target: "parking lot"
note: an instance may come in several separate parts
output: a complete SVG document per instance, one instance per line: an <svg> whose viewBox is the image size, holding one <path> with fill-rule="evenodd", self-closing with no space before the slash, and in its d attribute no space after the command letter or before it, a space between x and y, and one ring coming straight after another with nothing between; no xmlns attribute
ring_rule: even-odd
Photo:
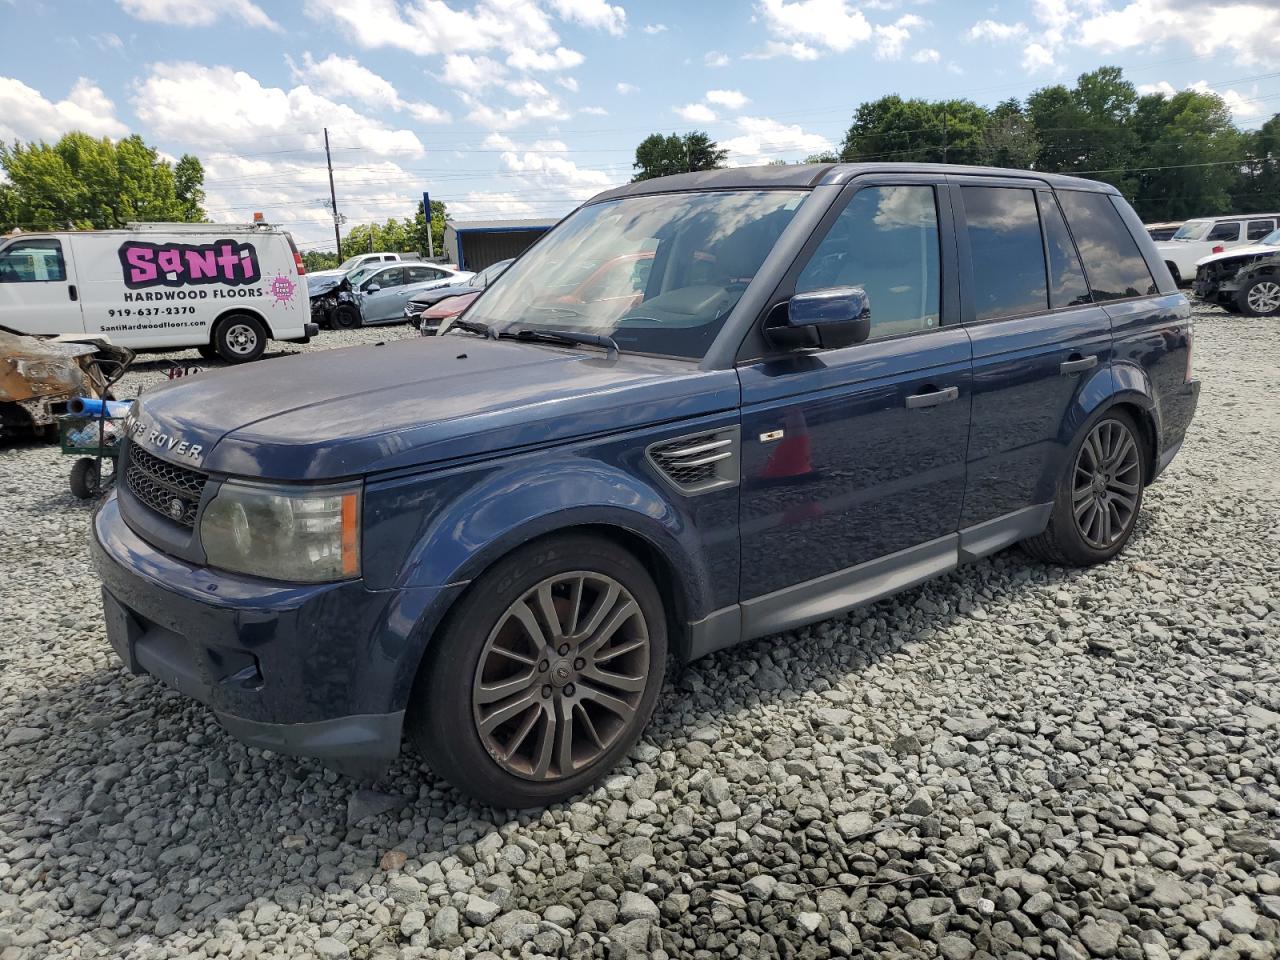
<svg viewBox="0 0 1280 960"><path fill-rule="evenodd" d="M410 748L383 782L361 786L307 762L246 748L222 732L207 709L123 669L106 642L85 540L91 508L67 492L68 460L51 444L0 448L0 563L4 563L0 676L0 957L463 957L480 953L626 957L1018 956L1055 958L1276 957L1280 940L1280 391L1280 322L1199 310L1194 368L1205 387L1183 452L1148 494L1133 544L1115 561L1086 571L1047 567L1013 549L855 613L722 653L671 673L653 722L623 767L577 801L528 815L474 806L434 779ZM321 335L306 350L409 336L396 327ZM164 359L145 355L125 382L124 396L163 378Z"/></svg>

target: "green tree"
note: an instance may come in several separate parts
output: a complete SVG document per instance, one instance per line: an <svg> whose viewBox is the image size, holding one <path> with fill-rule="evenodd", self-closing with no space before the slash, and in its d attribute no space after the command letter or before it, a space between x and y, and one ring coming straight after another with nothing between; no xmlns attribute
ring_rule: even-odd
<svg viewBox="0 0 1280 960"><path fill-rule="evenodd" d="M412 216L401 219L391 218L381 224L377 223L356 225L342 240L343 255L350 256L367 252L413 252L425 256L428 252L426 226L421 201ZM446 205L441 201L432 200L431 204L432 212L432 234L436 255L443 254L444 231L447 214Z"/></svg>
<svg viewBox="0 0 1280 960"><path fill-rule="evenodd" d="M834 163L839 162L839 156L833 151L825 151L810 155L805 158L804 163Z"/></svg>
<svg viewBox="0 0 1280 960"><path fill-rule="evenodd" d="M904 100L897 95L890 95L858 106L843 143L840 158L844 162L864 161L977 163L981 158L988 115L984 108L968 100L929 101L918 99Z"/></svg>
<svg viewBox="0 0 1280 960"><path fill-rule="evenodd" d="M1235 212L1252 213L1273 211L1280 203L1280 113L1277 113L1257 130L1242 134L1241 156L1250 159L1237 170L1233 187L1233 208Z"/></svg>
<svg viewBox="0 0 1280 960"><path fill-rule="evenodd" d="M1134 196L1135 181L1126 170L1134 165L1136 140L1131 122L1138 98L1134 86L1124 79L1120 68L1107 66L1081 75L1073 88L1057 85L1037 90L1028 98L1027 112L1034 124L1041 147L1035 167L1049 172L1082 173L1113 183L1129 197Z"/></svg>
<svg viewBox="0 0 1280 960"><path fill-rule="evenodd" d="M444 249L444 237L447 215L446 205L443 201L431 200L431 229L432 247L437 255L443 255ZM418 252L424 255L428 254L427 229L421 201L415 211L411 230L414 236Z"/></svg>
<svg viewBox="0 0 1280 960"><path fill-rule="evenodd" d="M336 268L340 262L335 251L306 251L301 253L305 270L309 273Z"/></svg>
<svg viewBox="0 0 1280 960"><path fill-rule="evenodd" d="M1126 178L1133 187L1132 201L1139 214L1149 222L1230 211L1233 207L1231 192L1238 181L1238 167L1231 162L1242 156L1244 138L1233 124L1229 109L1217 94L1186 89L1169 98L1156 94L1139 98L1130 121L1135 146L1132 172Z"/></svg>
<svg viewBox="0 0 1280 960"><path fill-rule="evenodd" d="M1015 169L1029 169L1033 166L1040 151L1040 145L1034 124L1017 99L1012 98L999 104L991 112L983 132L978 161L985 165Z"/></svg>
<svg viewBox="0 0 1280 960"><path fill-rule="evenodd" d="M637 146L633 166L638 171L633 177L633 182L680 173L713 169L722 167L728 154L727 150L721 148L703 131L692 131L681 136L674 133L667 136L656 133L647 137Z"/></svg>
<svg viewBox="0 0 1280 960"><path fill-rule="evenodd" d="M11 184L12 195L0 231L11 226L97 228L121 227L131 221L203 221L203 171L195 157L183 157L179 162L183 175L183 195L180 199L174 169L137 135L114 142L107 138L96 139L82 132L67 133L55 144L39 143L0 145L0 164Z"/></svg>

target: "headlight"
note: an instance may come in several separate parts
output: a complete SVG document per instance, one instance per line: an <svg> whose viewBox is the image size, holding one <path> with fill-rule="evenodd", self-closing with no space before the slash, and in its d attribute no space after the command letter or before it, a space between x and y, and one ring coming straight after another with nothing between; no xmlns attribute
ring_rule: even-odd
<svg viewBox="0 0 1280 960"><path fill-rule="evenodd" d="M359 487L290 487L226 481L205 509L200 523L200 535L209 565L227 570L272 579L297 582L327 582L359 576L359 548L360 498Z"/></svg>

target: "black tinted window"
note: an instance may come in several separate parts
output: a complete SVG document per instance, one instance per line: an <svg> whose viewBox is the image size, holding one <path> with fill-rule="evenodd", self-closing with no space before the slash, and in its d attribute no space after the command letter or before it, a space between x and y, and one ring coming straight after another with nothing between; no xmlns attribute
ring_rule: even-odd
<svg viewBox="0 0 1280 960"><path fill-rule="evenodd" d="M1056 308L1092 302L1081 264L1057 202L1051 194L1039 193L1041 210L1049 256L1050 304Z"/></svg>
<svg viewBox="0 0 1280 960"><path fill-rule="evenodd" d="M1209 241L1235 241L1239 239L1241 222L1223 222L1215 225L1208 234L1205 239Z"/></svg>
<svg viewBox="0 0 1280 960"><path fill-rule="evenodd" d="M1110 196L1106 194L1064 190L1057 193L1080 254L1094 299L1101 301L1156 294L1155 283L1136 242L1123 221Z"/></svg>
<svg viewBox="0 0 1280 960"><path fill-rule="evenodd" d="M796 294L833 287L860 286L867 292L870 306L872 339L936 328L939 322L939 250L937 209L932 186L875 186L860 190L839 215L796 281Z"/></svg>
<svg viewBox="0 0 1280 960"><path fill-rule="evenodd" d="M1044 251L1034 191L1019 188L962 187L971 255L976 319L980 320L1021 315L1046 310L1048 305Z"/></svg>
<svg viewBox="0 0 1280 960"><path fill-rule="evenodd" d="M1246 238L1249 240L1259 240L1266 236L1274 230L1274 221L1268 220L1261 221L1249 221L1247 225L1247 231Z"/></svg>

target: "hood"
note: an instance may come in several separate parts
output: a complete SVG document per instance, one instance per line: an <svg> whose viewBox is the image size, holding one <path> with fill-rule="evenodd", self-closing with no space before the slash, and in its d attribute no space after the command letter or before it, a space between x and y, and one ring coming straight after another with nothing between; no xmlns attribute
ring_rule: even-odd
<svg viewBox="0 0 1280 960"><path fill-rule="evenodd" d="M346 275L338 271L330 274L315 273L307 276L308 296L315 297L329 292L341 285Z"/></svg>
<svg viewBox="0 0 1280 960"><path fill-rule="evenodd" d="M458 280L447 284L421 290L416 293L410 298L410 302L430 304L445 298L469 292L473 292L477 289L471 286L466 280Z"/></svg>
<svg viewBox="0 0 1280 960"><path fill-rule="evenodd" d="M135 442L163 457L212 472L287 481L334 479L543 445L730 409L739 402L738 382L733 371L702 371L689 362L622 355L611 361L598 351L449 335L301 354L188 377L150 390L137 402L130 430Z"/></svg>
<svg viewBox="0 0 1280 960"><path fill-rule="evenodd" d="M1233 248L1217 254L1213 254L1197 260L1196 267L1236 258L1250 259L1257 256L1280 255L1280 247L1276 246L1260 244L1253 244L1246 246Z"/></svg>

